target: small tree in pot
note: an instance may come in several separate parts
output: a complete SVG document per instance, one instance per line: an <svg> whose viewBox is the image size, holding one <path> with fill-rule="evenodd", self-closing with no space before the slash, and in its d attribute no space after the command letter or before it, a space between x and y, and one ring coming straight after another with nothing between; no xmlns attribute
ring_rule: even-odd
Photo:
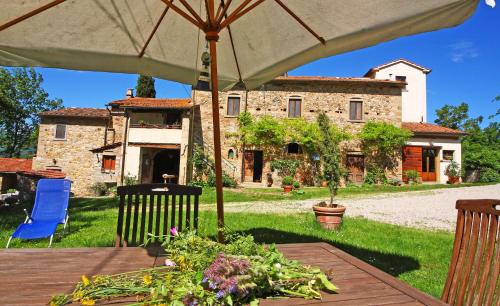
<svg viewBox="0 0 500 306"><path fill-rule="evenodd" d="M342 165L341 150L340 146L341 142L349 139L350 137L348 133L331 124L330 120L325 113L321 113L317 120L321 134L321 138L319 144L319 149L322 166L322 177L327 182L330 193L330 203L321 202L313 206L317 221L326 229L339 229L341 225L343 215L345 211L345 207L341 205L334 203L334 199L337 193L346 172Z"/></svg>
<svg viewBox="0 0 500 306"><path fill-rule="evenodd" d="M451 184L457 184L460 182L460 178L461 172L460 165L455 161L451 161L451 163L446 167L445 171L445 175L449 176L448 177L448 183Z"/></svg>

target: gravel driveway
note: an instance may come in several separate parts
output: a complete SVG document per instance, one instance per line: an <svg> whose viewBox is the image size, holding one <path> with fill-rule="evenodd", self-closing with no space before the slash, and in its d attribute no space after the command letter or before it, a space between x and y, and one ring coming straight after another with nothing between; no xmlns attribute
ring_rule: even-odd
<svg viewBox="0 0 500 306"><path fill-rule="evenodd" d="M347 216L355 216L383 222L419 228L439 229L453 231L455 230L456 212L455 205L456 199L500 198L500 184L495 185L480 186L412 192L392 193L339 199L347 208L346 212ZM311 206L322 199L313 199L302 201L247 202L241 203L225 203L226 212L284 213L311 212Z"/></svg>

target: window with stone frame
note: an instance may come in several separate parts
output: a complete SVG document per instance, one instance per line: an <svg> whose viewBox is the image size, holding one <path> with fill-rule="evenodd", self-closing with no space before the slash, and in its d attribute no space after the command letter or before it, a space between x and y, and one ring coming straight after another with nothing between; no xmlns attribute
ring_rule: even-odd
<svg viewBox="0 0 500 306"><path fill-rule="evenodd" d="M303 153L302 148L298 143L288 143L286 147L286 153L291 154L301 154Z"/></svg>
<svg viewBox="0 0 500 306"><path fill-rule="evenodd" d="M349 109L349 120L355 121L359 121L363 120L362 111L363 105L363 101L360 99L352 99L350 100Z"/></svg>
<svg viewBox="0 0 500 306"><path fill-rule="evenodd" d="M102 159L102 171L105 172L114 172L116 168L116 156L108 155L104 155Z"/></svg>
<svg viewBox="0 0 500 306"><path fill-rule="evenodd" d="M397 76L395 77L396 81L405 82L406 82L406 76Z"/></svg>
<svg viewBox="0 0 500 306"><path fill-rule="evenodd" d="M57 139L61 140L66 139L66 125L64 124L56 124L54 138Z"/></svg>
<svg viewBox="0 0 500 306"><path fill-rule="evenodd" d="M443 160L445 160L452 161L454 157L454 150L443 150Z"/></svg>
<svg viewBox="0 0 500 306"><path fill-rule="evenodd" d="M240 104L241 98L238 96L229 96L227 102L227 116L233 116L235 117L239 115L240 111Z"/></svg>
<svg viewBox="0 0 500 306"><path fill-rule="evenodd" d="M288 101L288 117L291 118L297 118L301 117L302 99L301 97L290 97Z"/></svg>

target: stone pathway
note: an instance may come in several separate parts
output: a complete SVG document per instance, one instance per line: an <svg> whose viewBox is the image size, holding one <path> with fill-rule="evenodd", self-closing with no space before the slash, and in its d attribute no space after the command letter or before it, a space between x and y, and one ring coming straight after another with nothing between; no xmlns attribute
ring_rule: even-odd
<svg viewBox="0 0 500 306"><path fill-rule="evenodd" d="M362 217L372 220L388 223L418 228L438 229L451 231L455 230L456 213L455 204L456 200L463 199L500 198L500 184L495 185L479 186L448 189L441 189L426 191L391 193L345 198L339 198L338 201L347 207L346 214L352 217ZM324 199L312 199L301 201L285 201L259 202L225 203L225 212L277 213L284 214L306 212L312 212L311 206Z"/></svg>

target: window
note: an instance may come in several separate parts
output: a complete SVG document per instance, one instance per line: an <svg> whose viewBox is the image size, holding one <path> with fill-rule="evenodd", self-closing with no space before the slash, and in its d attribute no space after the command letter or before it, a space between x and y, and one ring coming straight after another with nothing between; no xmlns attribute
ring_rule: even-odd
<svg viewBox="0 0 500 306"><path fill-rule="evenodd" d="M454 150L443 150L443 160L449 160L449 161L453 160L454 152Z"/></svg>
<svg viewBox="0 0 500 306"><path fill-rule="evenodd" d="M289 154L300 154L302 153L302 149L299 144L295 143L289 143L286 148L286 152Z"/></svg>
<svg viewBox="0 0 500 306"><path fill-rule="evenodd" d="M299 97L290 97L288 103L288 117L291 118L297 118L301 117L301 105L302 99Z"/></svg>
<svg viewBox="0 0 500 306"><path fill-rule="evenodd" d="M105 172L111 172L115 171L116 161L116 156L114 156L104 155L102 159L102 171Z"/></svg>
<svg viewBox="0 0 500 306"><path fill-rule="evenodd" d="M228 159L234 159L235 157L235 153L233 149L229 149L228 154Z"/></svg>
<svg viewBox="0 0 500 306"><path fill-rule="evenodd" d="M362 101L358 100L351 100L350 103L349 119L351 120L360 121L362 120Z"/></svg>
<svg viewBox="0 0 500 306"><path fill-rule="evenodd" d="M228 96L227 107L227 115L230 116L238 116L240 112L240 97L234 96L230 96L229 98Z"/></svg>
<svg viewBox="0 0 500 306"><path fill-rule="evenodd" d="M406 76L397 76L395 77L396 81L406 82Z"/></svg>
<svg viewBox="0 0 500 306"><path fill-rule="evenodd" d="M56 124L55 135L54 139L65 139L66 137L66 125L62 124Z"/></svg>

